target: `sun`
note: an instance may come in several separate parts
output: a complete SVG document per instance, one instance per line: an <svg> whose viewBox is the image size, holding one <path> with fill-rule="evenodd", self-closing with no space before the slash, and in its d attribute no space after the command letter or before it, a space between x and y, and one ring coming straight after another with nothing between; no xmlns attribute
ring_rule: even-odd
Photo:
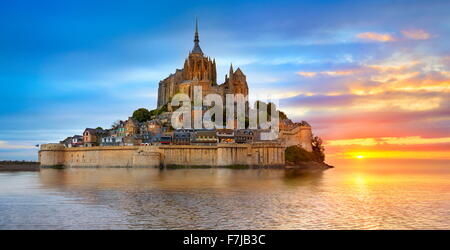
<svg viewBox="0 0 450 250"><path fill-rule="evenodd" d="M365 157L362 155L357 155L356 158L359 159L363 159Z"/></svg>

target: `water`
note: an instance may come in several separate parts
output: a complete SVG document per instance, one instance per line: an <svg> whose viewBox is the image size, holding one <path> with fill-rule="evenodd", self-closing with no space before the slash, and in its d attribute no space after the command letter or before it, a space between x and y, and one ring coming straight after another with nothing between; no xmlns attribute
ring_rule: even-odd
<svg viewBox="0 0 450 250"><path fill-rule="evenodd" d="M170 170L148 169L68 169L64 170L44 169L38 172L0 173L0 229L450 229L450 168L444 165L430 166L375 166L343 166L318 174L307 174L281 170L184 169Z"/></svg>

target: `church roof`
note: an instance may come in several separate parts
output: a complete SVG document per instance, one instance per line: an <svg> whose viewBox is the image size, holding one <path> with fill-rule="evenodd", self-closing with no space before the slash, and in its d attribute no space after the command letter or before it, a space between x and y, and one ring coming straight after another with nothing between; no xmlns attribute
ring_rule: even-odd
<svg viewBox="0 0 450 250"><path fill-rule="evenodd" d="M238 66L238 68L235 73L236 74L244 75L240 68Z"/></svg>

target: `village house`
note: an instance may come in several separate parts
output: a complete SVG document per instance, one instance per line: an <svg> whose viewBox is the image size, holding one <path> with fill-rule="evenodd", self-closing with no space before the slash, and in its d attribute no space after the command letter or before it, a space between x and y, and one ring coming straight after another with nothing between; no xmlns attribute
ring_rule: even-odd
<svg viewBox="0 0 450 250"><path fill-rule="evenodd" d="M217 134L218 142L221 143L234 143L235 141L235 134L234 130L230 129L218 129L216 133Z"/></svg>
<svg viewBox="0 0 450 250"><path fill-rule="evenodd" d="M175 130L173 134L173 136L172 143L176 145L189 145L191 142L192 132L193 134L192 130L187 130L181 129L183 130Z"/></svg>
<svg viewBox="0 0 450 250"><path fill-rule="evenodd" d="M138 123L139 129L139 133L137 137L135 137L141 139L141 143L145 145L146 144L152 145L158 143L161 136L161 134L164 130L159 120L155 119L155 120L146 121L144 122Z"/></svg>
<svg viewBox="0 0 450 250"><path fill-rule="evenodd" d="M102 129L98 129L86 128L83 134L83 143L84 147L92 147L100 145L102 137L107 135L108 133L107 131Z"/></svg>
<svg viewBox="0 0 450 250"><path fill-rule="evenodd" d="M69 148L71 146L72 138L74 137L67 137L67 138L59 142L65 146L63 147Z"/></svg>
<svg viewBox="0 0 450 250"><path fill-rule="evenodd" d="M117 129L111 129L107 131L107 133L102 135L101 140L100 146L123 146L123 140L124 136L118 136L117 133L118 135Z"/></svg>
<svg viewBox="0 0 450 250"><path fill-rule="evenodd" d="M139 135L130 135L123 138L123 145L128 146L132 146L141 145L142 143L142 137L141 139Z"/></svg>
<svg viewBox="0 0 450 250"><path fill-rule="evenodd" d="M235 132L235 136L234 136L236 144L237 143L251 143L254 141L255 135L255 131L248 129L245 129L241 130L236 130Z"/></svg>
<svg viewBox="0 0 450 250"><path fill-rule="evenodd" d="M71 148L72 147L79 147L83 146L83 136L79 135L74 135L72 138Z"/></svg>
<svg viewBox="0 0 450 250"><path fill-rule="evenodd" d="M164 133L159 133L153 134L149 133L147 136L143 136L142 139L142 144L151 145L156 145L160 143L161 138L163 134Z"/></svg>
<svg viewBox="0 0 450 250"><path fill-rule="evenodd" d="M166 132L162 134L161 133L160 141L159 139L159 144L164 145L168 145L172 143L173 133L174 132Z"/></svg>
<svg viewBox="0 0 450 250"><path fill-rule="evenodd" d="M152 120L145 122L146 126L146 130L154 134L161 133L162 131L162 126L160 121L158 120Z"/></svg>
<svg viewBox="0 0 450 250"><path fill-rule="evenodd" d="M126 136L130 136L134 135L139 134L139 128L140 130L139 122L133 118L132 117L128 117L130 118L125 122L125 132Z"/></svg>
<svg viewBox="0 0 450 250"><path fill-rule="evenodd" d="M209 145L213 144L217 144L218 140L217 136L216 131L212 130L198 130L193 133L192 145L193 144L209 144Z"/></svg>
<svg viewBox="0 0 450 250"><path fill-rule="evenodd" d="M79 147L83 146L83 136L79 135L75 135L71 137L68 137L64 140L59 143L63 144L66 148Z"/></svg>
<svg viewBox="0 0 450 250"><path fill-rule="evenodd" d="M117 122L113 125L113 126L111 130L111 136L116 137L125 137L126 135L126 130L125 126L126 122L121 120Z"/></svg>

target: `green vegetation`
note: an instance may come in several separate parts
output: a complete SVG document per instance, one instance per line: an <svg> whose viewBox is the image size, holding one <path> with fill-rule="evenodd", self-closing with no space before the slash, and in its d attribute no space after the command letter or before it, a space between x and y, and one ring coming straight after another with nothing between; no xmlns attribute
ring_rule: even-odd
<svg viewBox="0 0 450 250"><path fill-rule="evenodd" d="M297 146L291 146L286 148L285 153L285 160L288 162L295 163L293 164L298 164L302 162L314 161L317 162L323 162L324 159L317 151L309 152Z"/></svg>
<svg viewBox="0 0 450 250"><path fill-rule="evenodd" d="M150 113L152 117L157 116L163 113L168 111L168 109L167 104L158 109L151 110Z"/></svg>
<svg viewBox="0 0 450 250"><path fill-rule="evenodd" d="M140 108L133 112L132 118L138 121L139 122L143 122L147 121L151 119L151 115L150 111L144 108Z"/></svg>
<svg viewBox="0 0 450 250"><path fill-rule="evenodd" d="M165 105L160 108L149 111L148 109L144 108L140 108L134 111L132 115L133 116L131 117L139 122L143 122L148 121L163 113L168 111L167 105Z"/></svg>
<svg viewBox="0 0 450 250"><path fill-rule="evenodd" d="M102 127L98 127L95 129L99 130L103 130L103 128Z"/></svg>

